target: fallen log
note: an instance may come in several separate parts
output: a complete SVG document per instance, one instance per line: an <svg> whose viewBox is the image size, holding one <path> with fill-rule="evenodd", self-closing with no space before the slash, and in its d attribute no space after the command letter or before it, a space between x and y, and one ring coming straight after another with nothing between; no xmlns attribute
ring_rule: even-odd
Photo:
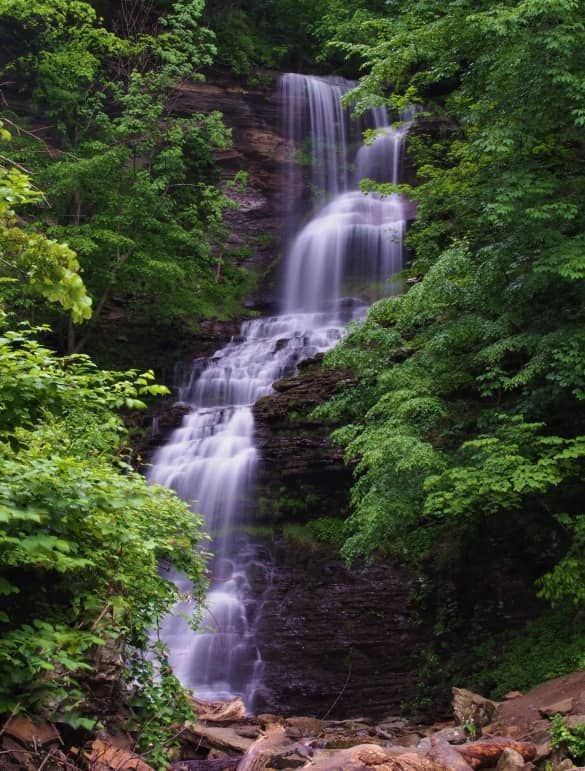
<svg viewBox="0 0 585 771"><path fill-rule="evenodd" d="M536 746L531 743L517 741L511 737L493 737L488 739L482 739L462 745L453 745L453 749L462 756L469 765L473 768L484 768L496 765L499 758L506 749L512 749L519 753L523 757L526 762L531 761L536 757L537 751Z"/></svg>

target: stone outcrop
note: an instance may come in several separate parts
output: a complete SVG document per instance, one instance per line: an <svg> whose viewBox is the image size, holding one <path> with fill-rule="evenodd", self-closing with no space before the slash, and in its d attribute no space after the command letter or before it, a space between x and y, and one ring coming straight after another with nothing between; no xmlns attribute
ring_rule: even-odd
<svg viewBox="0 0 585 771"><path fill-rule="evenodd" d="M396 712L413 691L413 653L417 642L409 621L410 578L400 567L387 563L347 569L335 548L323 545L299 543L282 538L273 548L272 584L264 603L257 639L265 664L266 704L257 707L282 713L345 718L359 714L382 717ZM352 471L344 464L342 449L333 445L329 437L332 428L310 415L314 408L332 396L340 386L352 383L347 371L322 367L322 355L300 364L297 376L274 383L274 393L258 401L254 408L258 445L263 460L259 474L260 498L266 502L259 518L273 523L277 534L282 522L303 523L319 517L346 517Z"/></svg>
<svg viewBox="0 0 585 771"><path fill-rule="evenodd" d="M344 463L342 449L334 446L329 437L332 428L311 416L312 410L332 396L338 388L351 382L348 372L322 367L322 354L313 359L300 363L297 376L274 383L275 393L260 399L253 408L256 425L256 442L261 454L262 462L259 474L259 485L261 492L268 501L268 515L293 520L297 522L322 516L345 516L348 511L348 493L351 482L351 472ZM279 501L279 511L274 511L274 500Z"/></svg>
<svg viewBox="0 0 585 771"><path fill-rule="evenodd" d="M278 99L275 95L277 74L268 75L265 89L246 89L229 79L215 78L213 83L185 83L177 90L173 102L173 111L181 116L218 111L223 114L225 123L232 131L233 147L216 154L225 192L234 200L236 207L226 212L225 219L230 232L225 249L238 257L240 262L258 273L261 279L258 289L250 299L250 306L269 311L274 306L275 296L271 273L279 257L281 229L283 225L283 188L284 168L292 152L281 132ZM247 181L241 185L232 185L231 180L242 170L246 173ZM287 196L302 198L303 189L296 191L287 190Z"/></svg>
<svg viewBox="0 0 585 771"><path fill-rule="evenodd" d="M465 689L453 688L453 708L456 721L459 725L473 725L478 729L491 723L497 710L497 703L477 694Z"/></svg>
<svg viewBox="0 0 585 771"><path fill-rule="evenodd" d="M414 687L414 670L412 657L416 638L409 624L409 594L411 587L407 574L394 565L382 564L348 570L332 546L299 547L281 542L277 547L271 587L265 602L258 632L258 643L265 662L266 709L283 713L344 718L361 714L380 718L397 712Z"/></svg>

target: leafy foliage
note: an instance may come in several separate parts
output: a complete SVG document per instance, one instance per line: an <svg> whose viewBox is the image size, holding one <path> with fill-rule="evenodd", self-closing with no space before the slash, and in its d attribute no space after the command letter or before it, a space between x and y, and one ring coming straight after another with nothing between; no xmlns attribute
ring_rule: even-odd
<svg viewBox="0 0 585 771"><path fill-rule="evenodd" d="M89 3L46 0L39 9L8 1L0 5L0 39L17 33L18 47L8 47L7 69L13 73L38 114L54 123L53 135L44 145L23 129L23 121L11 116L17 128L10 150L12 159L34 172L51 208L35 209L32 197L26 201L44 235L75 249L90 294L95 298L93 317L76 340L70 330L69 351L82 349L108 310L114 307L128 323L188 326L197 318L233 312L249 283L245 274L223 249L226 232L223 223L224 210L234 204L219 187L213 152L227 148L232 140L218 112L178 117L175 107L185 79L201 79L200 69L210 64L215 51L212 33L200 23L204 3L177 0L156 17L134 8L133 26L120 24L119 35L107 29Z"/></svg>
<svg viewBox="0 0 585 771"><path fill-rule="evenodd" d="M202 520L170 491L150 484L128 464L125 429L118 410L144 408L144 398L168 393L166 387L155 385L153 372L109 372L98 369L88 357L79 354L61 358L36 339L48 330L21 324L10 330L7 315L0 305L0 597L0 713L27 711L84 728L95 727L97 717L91 705L91 684L104 647L118 651L119 693L127 701L131 690L137 722L143 721L140 747L160 769L166 767L177 721L192 716L187 697L166 665L158 680L152 678L153 658L145 658L148 651L164 663L164 651L149 643L153 630L178 599L178 588L158 573L159 561L172 562L193 581L195 597L200 599L205 586L204 553L200 547ZM12 206L38 196L25 173L10 170L3 173L0 206L2 218L2 259L9 272L24 275L26 282L10 282L12 300L20 293L39 294L70 309L75 319L87 317L89 304L73 250L17 224ZM143 661L142 669L124 669L124 658ZM146 729L156 716L156 731Z"/></svg>
<svg viewBox="0 0 585 771"><path fill-rule="evenodd" d="M81 322L91 316L91 302L79 273L80 267L75 253L66 246L39 234L25 230L17 225L15 207L39 200L42 196L32 185L29 177L17 168L0 164L0 282L0 290L14 283L19 285L17 291L40 295L70 311L74 321ZM11 135L0 124L0 139L9 140Z"/></svg>
<svg viewBox="0 0 585 771"><path fill-rule="evenodd" d="M375 552L392 552L415 562L434 590L436 619L440 616L442 586L455 585L448 625L453 640L460 634L475 634L465 613L475 568L466 560L472 545L500 543L500 560L517 559L517 572L535 576L540 596L557 606L567 619L583 604L585 583L582 516L585 420L583 400L584 332L583 236L584 230L582 147L585 15L581 4L568 0L461 1L453 4L424 0L408 3L386 3L385 12L328 20L338 50L362 63L364 75L350 98L358 110L383 102L395 111L412 102L424 108L408 142L419 185L406 189L418 205L418 219L407 236L414 260L409 269L418 279L405 295L380 301L329 358L330 363L353 368L357 386L339 394L319 412L342 427L334 433L357 470L344 553L348 559ZM519 531L505 543L498 541L499 533L515 522Z"/></svg>
<svg viewBox="0 0 585 771"><path fill-rule="evenodd" d="M141 651L134 654L131 659L129 669L133 685L132 693L129 702L136 719L134 727L138 734L135 751L147 754L152 765L161 769L168 769L169 752L179 746L178 733L175 727L195 718L193 703L169 667L165 647L159 643L152 645L151 656L147 657Z"/></svg>
<svg viewBox="0 0 585 771"><path fill-rule="evenodd" d="M487 637L473 645L471 651L475 664L474 670L467 682L469 686L491 694L495 699L500 699L511 690L527 691L543 682L583 668L585 664L585 653L583 649L583 637L585 629L582 617L570 618L561 609L546 612L526 625L515 635L510 629L500 637Z"/></svg>
<svg viewBox="0 0 585 771"><path fill-rule="evenodd" d="M0 403L4 406L0 429L3 476L0 486L0 566L4 599L0 644L3 708L11 708L17 703L39 709L47 705L66 714L72 707L67 689L79 671L89 668L89 652L110 637L121 638L140 649L146 646L149 630L176 599L175 586L158 576L158 560L171 560L201 587L203 574L202 558L195 549L201 521L167 489L150 486L122 460L124 429L114 410L122 406L138 407L143 396L160 391L152 382L152 374L100 372L84 355L61 359L36 342L29 331L6 332L0 340Z"/></svg>
<svg viewBox="0 0 585 771"><path fill-rule="evenodd" d="M562 715L556 715L553 719L551 731L551 742L553 749L561 749L568 753L569 757L576 762L581 762L585 760L585 725L579 725L572 728L568 728Z"/></svg>

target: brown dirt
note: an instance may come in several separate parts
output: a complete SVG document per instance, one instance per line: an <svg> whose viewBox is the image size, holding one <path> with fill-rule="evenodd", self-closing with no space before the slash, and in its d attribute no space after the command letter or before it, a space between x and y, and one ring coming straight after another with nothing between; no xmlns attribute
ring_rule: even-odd
<svg viewBox="0 0 585 771"><path fill-rule="evenodd" d="M542 711L567 699L573 699L573 704L569 714L585 714L585 671L578 671L566 676L548 681L521 696L502 702L498 708L495 720L496 725L504 725L508 727L514 727L518 736L530 734L542 721Z"/></svg>

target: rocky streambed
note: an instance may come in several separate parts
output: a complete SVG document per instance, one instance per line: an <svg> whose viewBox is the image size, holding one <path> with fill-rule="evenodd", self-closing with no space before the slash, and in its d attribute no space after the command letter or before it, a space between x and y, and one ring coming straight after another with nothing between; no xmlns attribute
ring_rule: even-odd
<svg viewBox="0 0 585 771"><path fill-rule="evenodd" d="M168 764L169 771L267 771L305 768L320 771L466 771L472 769L492 769L498 771L567 771L578 768L571 758L568 744L551 736L552 721L561 719L569 731L585 732L585 671L549 681L527 693L513 692L498 703L463 689L453 688L453 719L429 725L390 715L381 720L358 717L348 720L335 720L262 714L252 717L246 716L243 703L238 699L227 702L195 702L199 720L176 727L180 742L175 759ZM85 769L89 771L154 771L145 758L133 752L134 737L111 728L97 733L79 747L68 746L56 726L48 723L37 725L25 716L20 715L11 718L3 727L1 735L0 768L7 770L49 768Z"/></svg>

